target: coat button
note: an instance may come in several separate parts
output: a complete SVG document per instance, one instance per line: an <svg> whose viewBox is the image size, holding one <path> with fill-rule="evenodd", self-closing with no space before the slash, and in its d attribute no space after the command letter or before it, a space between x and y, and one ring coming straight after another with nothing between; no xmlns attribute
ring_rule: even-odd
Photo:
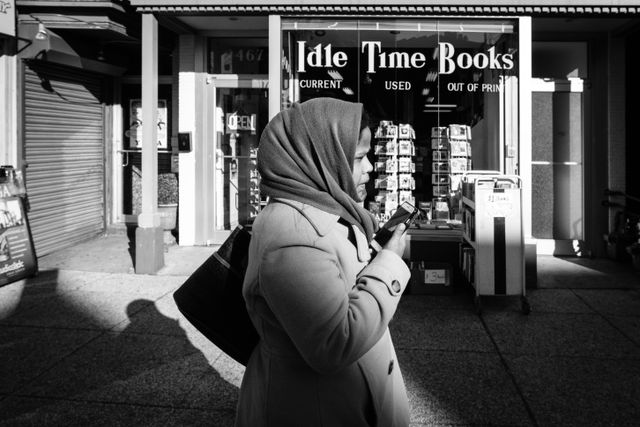
<svg viewBox="0 0 640 427"><path fill-rule="evenodd" d="M394 367L394 360L391 360L389 364L388 371L389 376L393 371Z"/></svg>
<svg viewBox="0 0 640 427"><path fill-rule="evenodd" d="M397 280L393 280L391 287L394 293L397 294L402 290L400 283Z"/></svg>

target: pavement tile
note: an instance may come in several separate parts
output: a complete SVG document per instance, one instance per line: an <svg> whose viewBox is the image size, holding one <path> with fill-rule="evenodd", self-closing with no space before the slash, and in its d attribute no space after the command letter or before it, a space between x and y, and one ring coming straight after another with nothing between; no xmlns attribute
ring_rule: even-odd
<svg viewBox="0 0 640 427"><path fill-rule="evenodd" d="M632 289L596 290L577 289L573 291L591 307L596 311L602 314L613 314L623 316L635 316L640 317L640 290Z"/></svg>
<svg viewBox="0 0 640 427"><path fill-rule="evenodd" d="M391 334L396 348L409 349L493 352L494 348L478 316L471 311L431 309L423 309L415 306L404 305L396 313L390 325Z"/></svg>
<svg viewBox="0 0 640 427"><path fill-rule="evenodd" d="M633 341L636 345L636 346L640 347L640 316L622 316L606 315L607 320L611 322L617 329L629 339Z"/></svg>
<svg viewBox="0 0 640 427"><path fill-rule="evenodd" d="M131 312L131 315L121 323L116 326L114 330L121 331L125 331L129 333L147 333L166 334L177 333L180 335L184 334L184 330L174 328L166 329L166 319L178 320L182 317L173 299L173 293L168 293L154 301L148 301L152 304L140 304L139 309Z"/></svg>
<svg viewBox="0 0 640 427"><path fill-rule="evenodd" d="M185 336L181 337L172 336L107 333L74 353L25 388L24 393L35 396L80 399L88 396L91 400L114 402L163 405L179 403L182 395L193 388L193 382L211 368L208 360ZM179 327L177 323L168 321L168 327Z"/></svg>
<svg viewBox="0 0 640 427"><path fill-rule="evenodd" d="M593 314L594 310L589 307L583 300L576 295L574 289L535 289L526 291L526 297L530 305L532 311L540 313ZM520 297L516 296L482 296L481 301L483 311L502 311L521 312L522 305Z"/></svg>
<svg viewBox="0 0 640 427"><path fill-rule="evenodd" d="M137 275L102 273L86 272L73 272L77 275L81 275L83 283L79 289L86 291L109 293L124 293L152 299L157 299L177 289L188 278L185 276L167 276L145 275Z"/></svg>
<svg viewBox="0 0 640 427"><path fill-rule="evenodd" d="M0 288L0 322L21 310L25 310L24 304L21 306L24 289L24 282L20 281Z"/></svg>
<svg viewBox="0 0 640 427"><path fill-rule="evenodd" d="M119 403L150 404L156 406L169 406L173 407L180 406L184 396L189 392L205 373L212 370L200 353L187 356L179 357L174 361L156 362L149 367L139 368L137 372L129 372L126 378L110 378L103 384L82 394L74 397Z"/></svg>
<svg viewBox="0 0 640 427"><path fill-rule="evenodd" d="M554 356L597 357L625 359L633 358L640 359L640 349L631 341L598 314L577 314L541 313L534 311L529 315L510 312L493 312L483 311L482 316L489 331L501 353L506 354Z"/></svg>
<svg viewBox="0 0 640 427"><path fill-rule="evenodd" d="M0 291L13 288L18 288L22 289L27 285L31 286L48 285L56 285L60 276L60 271L56 269L40 269L36 275L19 280L5 285L0 287Z"/></svg>
<svg viewBox="0 0 640 427"><path fill-rule="evenodd" d="M80 400L67 400L20 397L12 397L4 401L0 401L0 426L12 427L29 426L67 426L90 427L173 426L219 425L210 423L220 415L216 413L172 408L141 405L114 404ZM225 426L230 424L224 418L220 416Z"/></svg>
<svg viewBox="0 0 640 427"><path fill-rule="evenodd" d="M0 330L0 388L0 392L7 393L19 390L32 380L50 369L63 359L101 334L95 331L51 329L2 326Z"/></svg>
<svg viewBox="0 0 640 427"><path fill-rule="evenodd" d="M50 280L34 282L30 279L22 280L0 288L0 324L6 323L6 320L13 316L26 312L46 303L53 297L69 291L70 289L65 289L56 282L57 275L47 274Z"/></svg>
<svg viewBox="0 0 640 427"><path fill-rule="evenodd" d="M71 327L91 327L108 325L122 321L121 312L105 321L104 315L109 315L108 311L118 304L126 306L127 299L144 298L154 300L169 294L187 279L183 277L168 277L123 275L74 271L55 271L51 270L38 275L34 278L16 282L0 288L0 324L20 324ZM81 319L91 312L90 326ZM64 310L69 310L77 315L70 316L66 321ZM52 315L56 321L50 320Z"/></svg>
<svg viewBox="0 0 640 427"><path fill-rule="evenodd" d="M537 272L538 280L536 285L540 288L571 288L582 289L589 288L594 289L631 288L640 289L640 272L636 271L628 264L624 264L603 258L592 259L588 258L568 257L537 256Z"/></svg>
<svg viewBox="0 0 640 427"><path fill-rule="evenodd" d="M62 328L91 329L109 329L127 319L132 310L136 308L138 304L152 304L152 301L143 299L133 299L131 295L114 292L108 295L103 292L68 291L62 294L47 295L46 303L39 303L31 309L18 312L3 320L0 324ZM37 297L39 302L44 297ZM26 300L25 304L29 304L30 300Z"/></svg>
<svg viewBox="0 0 640 427"><path fill-rule="evenodd" d="M433 309L459 310L464 311L473 311L473 294L469 292L456 292L458 293L447 295L435 295L413 294L404 294L399 304L399 311L409 310L410 311L421 311Z"/></svg>
<svg viewBox="0 0 640 427"><path fill-rule="evenodd" d="M140 300L137 309L131 309L127 318L123 321L112 328L111 332L119 332L133 334L152 334L174 336L181 337L186 335L192 345L201 351L209 360L212 364L218 357L220 352L219 348L212 343L190 323L187 319L182 316L174 302L172 294L168 294L154 302ZM146 305L144 302L150 302Z"/></svg>
<svg viewBox="0 0 640 427"><path fill-rule="evenodd" d="M212 366L226 381L238 388L240 388L243 376L245 371L245 367L233 359L225 353L221 353L219 357L215 361Z"/></svg>
<svg viewBox="0 0 640 427"><path fill-rule="evenodd" d="M190 343L206 357L210 364L213 364L219 357L222 352L220 349L185 320L181 319L179 323Z"/></svg>
<svg viewBox="0 0 640 427"><path fill-rule="evenodd" d="M235 423L235 408L233 411L227 410L216 411L214 410L184 410L176 411L176 414L172 417L170 425L185 426L203 426L226 427L233 427ZM162 426L166 427L166 424Z"/></svg>
<svg viewBox="0 0 640 427"><path fill-rule="evenodd" d="M187 393L181 403L181 406L200 409L214 409L235 414L238 398L240 385L245 368L241 365L226 356L223 354L214 363L211 370L208 371L194 382L194 388Z"/></svg>
<svg viewBox="0 0 640 427"><path fill-rule="evenodd" d="M124 321L115 326L111 331L129 334L151 334L181 337L186 336L192 345L204 354L211 364L219 357L221 350L200 332L186 319L180 314L176 314L177 309L169 295L151 304L145 305L142 309L132 314Z"/></svg>
<svg viewBox="0 0 640 427"><path fill-rule="evenodd" d="M77 270L93 272L102 272L111 273L115 272L128 273L134 273L133 262L130 250L131 243L125 234L116 234L112 235L103 235L48 254L38 259L39 268L57 268L67 270Z"/></svg>
<svg viewBox="0 0 640 427"><path fill-rule="evenodd" d="M157 276L189 276L213 254L220 245L212 246L197 246L187 247L174 245L169 247L165 256L165 266L157 272Z"/></svg>
<svg viewBox="0 0 640 427"><path fill-rule="evenodd" d="M609 359L526 356L513 356L507 355L505 359L536 418L539 426L628 426L637 425L640 418L640 364L634 360L613 360Z"/></svg>
<svg viewBox="0 0 640 427"><path fill-rule="evenodd" d="M411 411L411 422L415 425L498 425L525 426L532 425L523 402L500 360L496 354L486 353L435 351L398 350L398 357L407 388Z"/></svg>

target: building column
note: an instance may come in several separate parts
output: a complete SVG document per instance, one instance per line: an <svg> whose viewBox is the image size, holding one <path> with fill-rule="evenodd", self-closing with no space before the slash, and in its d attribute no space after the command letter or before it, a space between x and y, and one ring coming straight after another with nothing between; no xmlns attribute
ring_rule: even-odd
<svg viewBox="0 0 640 427"><path fill-rule="evenodd" d="M154 274L164 266L164 250L163 231L157 206L158 186L157 118L158 92L158 22L154 15L147 13L142 15L142 110L142 202L135 239L135 269L137 274Z"/></svg>
<svg viewBox="0 0 640 427"><path fill-rule="evenodd" d="M532 143L532 31L532 17L519 17L519 71L520 75L519 108L519 161L518 168L522 183L521 195L522 199L522 217L525 246L525 280L527 288L535 288L537 284L537 249L536 242L532 235Z"/></svg>
<svg viewBox="0 0 640 427"><path fill-rule="evenodd" d="M269 94L269 108L268 112L270 120L280 112L282 103L282 83L281 85L282 71L281 54L282 38L281 19L280 15L269 15L269 52L270 52L268 65L269 79L268 96Z"/></svg>
<svg viewBox="0 0 640 427"><path fill-rule="evenodd" d="M4 41L4 50L0 49L0 123L2 123L0 130L0 164L5 165L13 165L17 170L21 169L23 164L23 154L21 148L18 144L17 129L19 108L18 107L17 93L18 83L17 75L18 65L18 58L12 46L10 47L11 42L8 39Z"/></svg>

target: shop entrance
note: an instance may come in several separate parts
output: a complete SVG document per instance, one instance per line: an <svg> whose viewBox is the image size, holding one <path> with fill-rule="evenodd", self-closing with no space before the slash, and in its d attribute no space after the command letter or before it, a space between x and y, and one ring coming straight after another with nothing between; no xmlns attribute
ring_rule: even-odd
<svg viewBox="0 0 640 427"><path fill-rule="evenodd" d="M584 240L584 168L583 164L585 135L584 118L586 96L583 80L579 78L571 78L567 80L549 79L533 79L532 98L532 234L537 240L537 250L538 254L567 255L585 255L589 252Z"/></svg>
<svg viewBox="0 0 640 427"><path fill-rule="evenodd" d="M265 203L259 192L259 178L257 170L257 150L261 133L268 121L268 80L266 76L262 77L241 78L226 75L220 78L212 78L214 113L214 177L214 212L213 231L214 243L221 243L237 225L245 225L253 220Z"/></svg>

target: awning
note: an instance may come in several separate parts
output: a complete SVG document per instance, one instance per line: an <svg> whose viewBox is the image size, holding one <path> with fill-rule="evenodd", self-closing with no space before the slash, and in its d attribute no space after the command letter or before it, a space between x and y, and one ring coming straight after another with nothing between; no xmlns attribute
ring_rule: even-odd
<svg viewBox="0 0 640 427"><path fill-rule="evenodd" d="M43 24L29 23L20 23L18 27L18 56L22 59L41 60L104 74L118 76L123 75L126 69L102 62L82 57L76 53L70 45L61 37Z"/></svg>
<svg viewBox="0 0 640 427"><path fill-rule="evenodd" d="M107 15L98 13L87 14L60 13L49 11L46 9L29 11L29 13L25 13L20 9L19 23L41 23L52 29L79 30L91 30L107 34L111 37L125 37L128 35L126 25L113 19Z"/></svg>
<svg viewBox="0 0 640 427"><path fill-rule="evenodd" d="M483 15L517 15L612 14L619 15L640 13L640 1L594 0L583 0L566 4L553 0L522 1L514 0L442 0L435 2L426 2L422 0L386 0L383 5L370 0L349 0L336 4L335 0L280 0L276 2L260 0L146 0L130 0L131 5L139 12L147 13L156 12L187 14L257 14L322 14L326 13L357 14L378 14Z"/></svg>

